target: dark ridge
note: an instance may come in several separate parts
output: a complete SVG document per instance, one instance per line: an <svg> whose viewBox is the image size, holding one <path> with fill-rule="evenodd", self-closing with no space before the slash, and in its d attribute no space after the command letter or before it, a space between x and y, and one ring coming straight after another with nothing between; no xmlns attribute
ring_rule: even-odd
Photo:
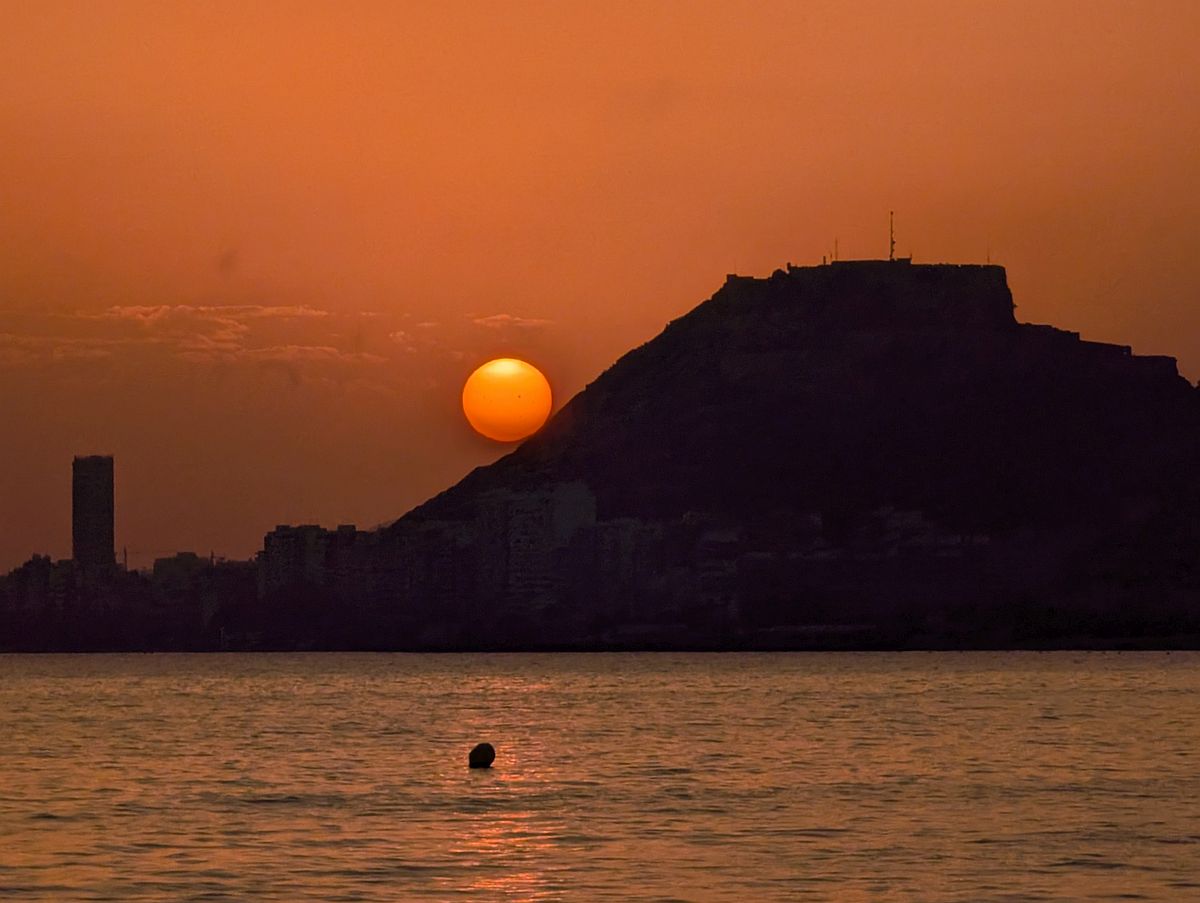
<svg viewBox="0 0 1200 903"><path fill-rule="evenodd" d="M1128 347L1081 341L1077 333L1018 322L1001 266L916 265L903 261L847 261L780 271L762 279L730 275L717 293L644 345L626 354L567 404L535 438L415 509L389 529L424 520L466 520L474 516L480 494L499 488L522 490L558 481L583 480L597 497L597 517L673 518L693 510L742 521L774 509L853 513L886 505L923 511L949 528L993 532L1090 520L1137 496L1160 495L1192 477L1200 436L1196 389L1179 376L1173 358L1134 356Z"/></svg>

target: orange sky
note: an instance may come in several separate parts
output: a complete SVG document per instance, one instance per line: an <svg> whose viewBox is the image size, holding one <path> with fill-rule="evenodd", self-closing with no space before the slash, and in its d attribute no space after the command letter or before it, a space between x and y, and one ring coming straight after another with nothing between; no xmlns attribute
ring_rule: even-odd
<svg viewBox="0 0 1200 903"><path fill-rule="evenodd" d="M466 428L457 402L463 379L487 357L526 356L547 372L560 405L615 358L718 289L727 271L764 274L786 262L817 262L838 237L842 257L886 255L887 209L897 210L898 252L926 261L992 261L1007 265L1021 320L1053 323L1145 352L1175 354L1189 378L1200 376L1200 53L1200 6L1194 3L428 3L60 3L6 2L0 66L0 569L40 552L69 556L70 458L78 452L117 455L117 535L136 565L181 548L247 557L274 523L388 521L498 453Z"/></svg>

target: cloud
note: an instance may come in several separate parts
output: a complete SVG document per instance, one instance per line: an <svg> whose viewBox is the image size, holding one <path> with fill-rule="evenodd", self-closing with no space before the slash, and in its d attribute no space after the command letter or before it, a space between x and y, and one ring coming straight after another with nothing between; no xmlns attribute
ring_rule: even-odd
<svg viewBox="0 0 1200 903"><path fill-rule="evenodd" d="M300 305L302 306L245 306L237 309L244 311L246 316L260 318L296 318L321 319L333 316L330 311ZM219 311L223 309L218 307L200 309Z"/></svg>
<svg viewBox="0 0 1200 903"><path fill-rule="evenodd" d="M248 360L271 361L294 363L309 361L370 364L374 365L386 363L388 359L382 356L363 352L349 352L328 346L315 346L287 345L243 350L240 356Z"/></svg>
<svg viewBox="0 0 1200 903"><path fill-rule="evenodd" d="M412 336L408 333L402 330L399 330L388 333L389 340L397 345L402 350L408 354L416 353L417 346Z"/></svg>
<svg viewBox="0 0 1200 903"><path fill-rule="evenodd" d="M490 316L474 318L472 321L475 325L493 329L513 328L524 329L537 329L550 325L553 321L546 319L520 317L505 313L499 313Z"/></svg>
<svg viewBox="0 0 1200 903"><path fill-rule="evenodd" d="M115 348L125 344L119 340L103 338L86 338L41 334L28 334L0 333L0 366L14 367L41 363L106 359L111 357Z"/></svg>
<svg viewBox="0 0 1200 903"><path fill-rule="evenodd" d="M107 360L136 367L178 365L282 363L299 368L298 373L372 367L388 361L387 351L402 352L378 337L379 353L367 343L360 328L344 329L345 324L362 324L357 314L339 314L302 305L117 305L98 312L37 314L0 311L0 366L60 365Z"/></svg>
<svg viewBox="0 0 1200 903"><path fill-rule="evenodd" d="M104 360L112 358L114 351L110 348L63 345L52 348L51 356L55 361L78 360Z"/></svg>
<svg viewBox="0 0 1200 903"><path fill-rule="evenodd" d="M237 321L260 318L328 318L332 312L302 305L204 305L159 305L135 305L113 306L97 314L77 314L80 318L95 319L130 319L145 322L174 318L215 318L227 321Z"/></svg>
<svg viewBox="0 0 1200 903"><path fill-rule="evenodd" d="M15 367L27 365L36 362L39 356L37 349L30 346L27 337L17 336L9 334L0 334L0 366Z"/></svg>
<svg viewBox="0 0 1200 903"><path fill-rule="evenodd" d="M365 391L409 397L414 389L427 389L429 379L446 386L464 378L462 362L476 358L509 331L536 329L548 321L503 314L461 317L439 323L406 313L374 313L365 319L360 311L331 311L299 305L234 305L152 304L118 305L99 310L70 313L0 311L0 366L7 375L23 369L45 381L52 371L65 380L93 380L102 375L135 381L149 379L165 382L212 378L214 385L251 387L266 377L283 377L291 387L339 386L339 391Z"/></svg>

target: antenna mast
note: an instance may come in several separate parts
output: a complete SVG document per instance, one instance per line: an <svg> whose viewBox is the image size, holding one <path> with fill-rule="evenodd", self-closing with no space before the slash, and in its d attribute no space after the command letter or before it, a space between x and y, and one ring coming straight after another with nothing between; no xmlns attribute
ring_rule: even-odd
<svg viewBox="0 0 1200 903"><path fill-rule="evenodd" d="M894 211L889 211L889 261L894 261L895 244L894 233Z"/></svg>

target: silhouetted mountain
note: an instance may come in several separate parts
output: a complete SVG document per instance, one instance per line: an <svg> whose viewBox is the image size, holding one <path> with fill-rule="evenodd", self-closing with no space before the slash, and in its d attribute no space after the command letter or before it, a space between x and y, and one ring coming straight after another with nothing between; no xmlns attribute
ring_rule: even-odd
<svg viewBox="0 0 1200 903"><path fill-rule="evenodd" d="M1196 643L1200 631L1200 391L1179 376L1174 359L1133 355L1128 347L1080 340L1078 333L1017 322L1002 267L913 264L902 261L850 261L776 272L766 279L731 276L713 297L628 354L568 403L536 437L380 531L379 542L404 548L429 573L383 603L386 611L424 611L422 624L439 623L449 646L492 646L757 647Z"/></svg>
<svg viewBox="0 0 1200 903"><path fill-rule="evenodd" d="M1081 341L1076 333L1016 322L1003 268L993 266L912 265L904 261L861 261L779 271L764 280L731 276L715 295L618 362L569 402L539 434L496 463L480 469L400 520L469 518L481 493L503 487L515 490L568 479L585 481L597 497L598 517L670 518L695 510L743 522L777 509L815 511L843 519L884 506L921 511L949 529L990 532L1085 523L1195 484L1200 447L1200 397L1169 358L1134 356L1127 347Z"/></svg>

